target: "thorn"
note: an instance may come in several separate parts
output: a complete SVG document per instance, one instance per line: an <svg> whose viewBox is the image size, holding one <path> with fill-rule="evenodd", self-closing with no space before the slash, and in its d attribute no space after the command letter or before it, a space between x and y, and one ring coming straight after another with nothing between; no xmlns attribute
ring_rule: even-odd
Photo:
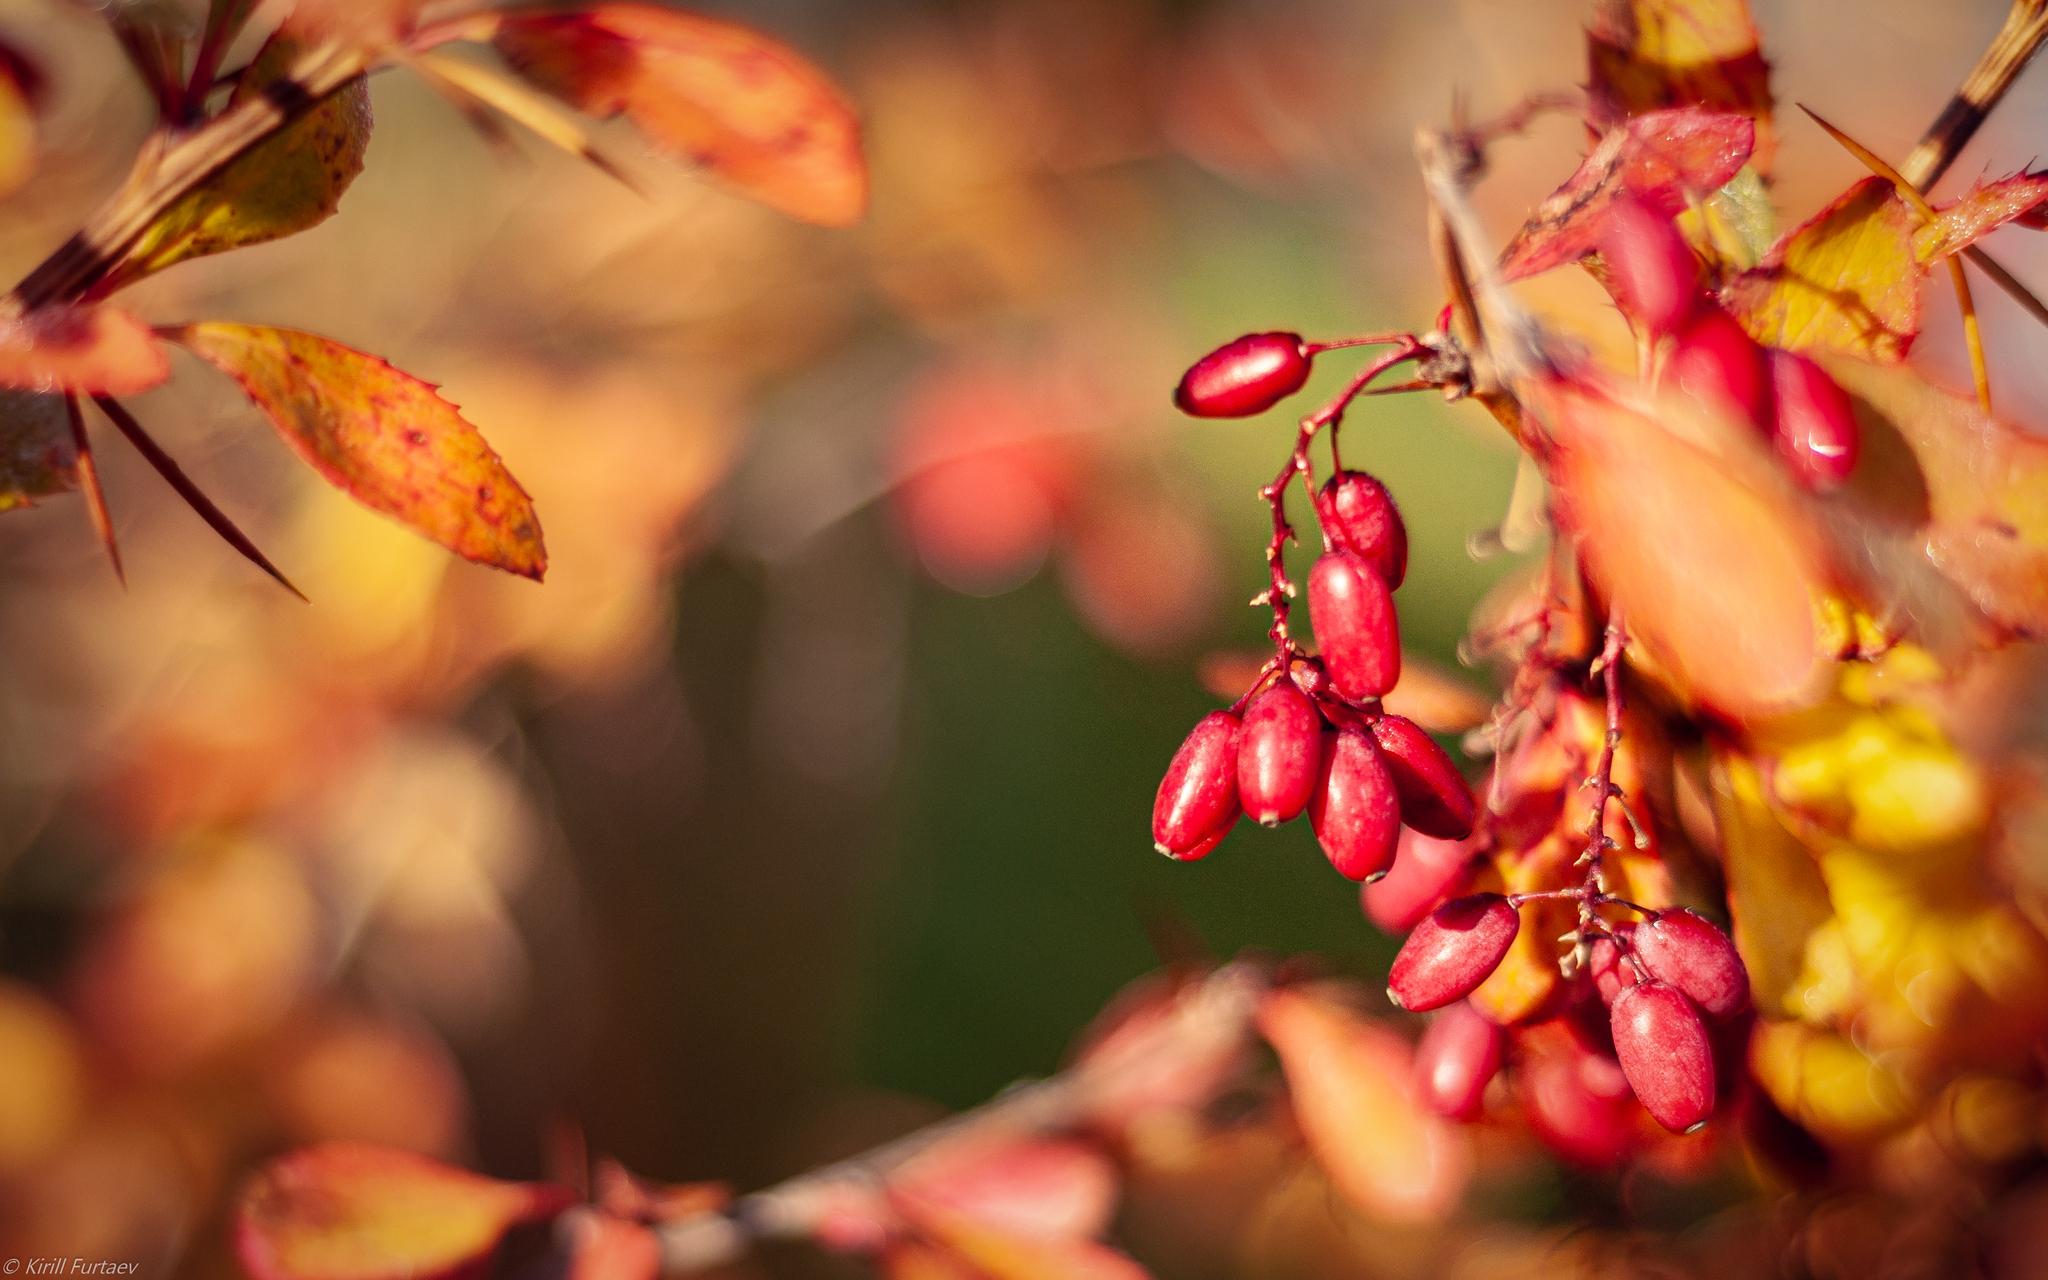
<svg viewBox="0 0 2048 1280"><path fill-rule="evenodd" d="M105 501L97 466L84 425L83 418L76 396L68 393L65 397L66 411L77 460L77 469L90 517L108 555L114 572L122 588L126 589L125 574L109 510Z"/></svg>

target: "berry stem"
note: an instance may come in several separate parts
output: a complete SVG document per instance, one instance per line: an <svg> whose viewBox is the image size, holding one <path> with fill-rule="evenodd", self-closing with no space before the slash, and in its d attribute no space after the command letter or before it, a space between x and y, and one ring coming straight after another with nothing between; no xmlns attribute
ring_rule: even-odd
<svg viewBox="0 0 2048 1280"><path fill-rule="evenodd" d="M1584 931L1596 923L1595 908L1604 901L1621 901L1607 898L1602 878L1603 855L1615 844L1606 832L1606 818L1609 802L1621 794L1611 780L1615 754L1622 737L1621 723L1623 700L1620 683L1621 657L1626 644L1625 615L1619 600L1610 603L1604 646L1593 667L1603 677L1607 722L1601 750L1594 773L1587 781L1595 793L1586 831L1588 843L1581 860L1586 868L1584 879L1574 895L1579 901L1580 929Z"/></svg>

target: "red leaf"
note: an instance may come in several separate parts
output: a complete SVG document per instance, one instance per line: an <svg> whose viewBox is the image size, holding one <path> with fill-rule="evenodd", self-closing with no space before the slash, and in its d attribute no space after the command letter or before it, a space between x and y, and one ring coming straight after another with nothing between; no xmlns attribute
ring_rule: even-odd
<svg viewBox="0 0 2048 1280"><path fill-rule="evenodd" d="M897 1191L890 1198L899 1215L930 1244L939 1246L953 1258L966 1264L966 1274L983 1276L986 1280L1149 1280L1148 1273L1128 1256L1111 1247L1080 1238L1028 1238L990 1226L924 1196ZM926 1270L904 1274L931 1275L944 1273Z"/></svg>
<svg viewBox="0 0 2048 1280"><path fill-rule="evenodd" d="M1503 253L1502 271L1506 280L1522 279L1577 260L1596 249L1609 210L1618 197L1628 194L1668 216L1686 207L1688 193L1707 195L1729 182L1748 159L1753 148L1755 121L1743 115L1685 107L1639 115L1607 133L1568 181L1542 203Z"/></svg>
<svg viewBox="0 0 2048 1280"><path fill-rule="evenodd" d="M1116 1166L1096 1147L1073 1139L995 1139L957 1148L940 1148L908 1165L892 1180L893 1189L1020 1239L1093 1238L1107 1229L1118 1195Z"/></svg>
<svg viewBox="0 0 2048 1280"><path fill-rule="evenodd" d="M665 152L710 169L744 193L791 216L828 226L852 225L866 212L867 178L855 117L835 87L818 69L785 47L747 28L643 3L599 3L573 13L506 14L493 40L497 48L516 71L588 114L602 118L623 112Z"/></svg>
<svg viewBox="0 0 2048 1280"><path fill-rule="evenodd" d="M1960 251L2003 224L2033 213L2048 201L2048 174L2021 173L1987 184L1980 184L1958 199L1936 209L1936 220L1921 227L1913 233L1913 251L1920 262L1929 263Z"/></svg>
<svg viewBox="0 0 2048 1280"><path fill-rule="evenodd" d="M377 358L314 335L286 329L218 323L188 325L165 334L233 377L301 457L330 481L367 506L391 517L466 558L541 580L547 555L531 500L475 428L427 384Z"/></svg>
<svg viewBox="0 0 2048 1280"><path fill-rule="evenodd" d="M656 1280L661 1266L661 1243L655 1232L646 1226L602 1213L583 1212L575 1215L576 1225L567 1280Z"/></svg>
<svg viewBox="0 0 2048 1280"><path fill-rule="evenodd" d="M411 1280L440 1275L487 1256L510 1226L549 1217L567 1206L573 1197L564 1187L501 1182L391 1148L339 1141L303 1149L266 1164L244 1188L235 1213L237 1254L256 1280Z"/></svg>
<svg viewBox="0 0 2048 1280"><path fill-rule="evenodd" d="M67 391L86 394L131 395L160 384L169 378L168 362L150 330L124 311L105 306L86 308L49 308L0 326L0 386L36 391Z"/></svg>

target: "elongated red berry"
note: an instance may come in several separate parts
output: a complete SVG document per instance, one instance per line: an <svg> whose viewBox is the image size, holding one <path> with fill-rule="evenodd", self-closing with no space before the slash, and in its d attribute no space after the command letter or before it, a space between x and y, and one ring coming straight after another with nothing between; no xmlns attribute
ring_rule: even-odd
<svg viewBox="0 0 2048 1280"><path fill-rule="evenodd" d="M1377 745L1368 734L1354 728L1323 735L1323 763L1309 808L1312 828L1332 866L1348 879L1370 882L1385 874L1395 858L1400 827L1398 793Z"/></svg>
<svg viewBox="0 0 2048 1280"><path fill-rule="evenodd" d="M1658 1122L1674 1132L1688 1132L1703 1124L1714 1109L1715 1081L1711 1044L1693 1002L1671 984L1653 978L1622 990L1611 1008L1611 1024L1617 1059L1635 1096Z"/></svg>
<svg viewBox="0 0 2048 1280"><path fill-rule="evenodd" d="M1152 825L1155 847L1162 853L1180 860L1195 860L1212 850L1235 822L1240 812L1237 782L1237 756L1241 722L1228 711L1216 711L1202 718L1171 760L1156 797Z"/></svg>
<svg viewBox="0 0 2048 1280"><path fill-rule="evenodd" d="M1769 428L1768 406L1769 381L1763 351L1726 311L1706 305L1680 333L1663 375L1663 383L1731 418Z"/></svg>
<svg viewBox="0 0 2048 1280"><path fill-rule="evenodd" d="M1243 417L1261 413L1301 388L1310 373L1312 359L1300 335L1288 332L1268 332L1243 336L1203 356L1183 376L1174 393L1175 404L1185 413L1199 417Z"/></svg>
<svg viewBox="0 0 2048 1280"><path fill-rule="evenodd" d="M1393 601L1384 581L1367 560L1347 552L1336 552L1320 557L1310 573L1308 594L1312 624L1330 680L1339 693L1354 699L1378 698L1393 688L1399 679L1401 658L1398 621Z"/></svg>
<svg viewBox="0 0 2048 1280"><path fill-rule="evenodd" d="M1665 910L1637 925L1632 936L1635 951L1649 973L1681 991L1713 1019L1726 1019L1741 1011L1749 1002L1750 986L1746 968L1730 937L1712 923L1688 909Z"/></svg>
<svg viewBox="0 0 2048 1280"><path fill-rule="evenodd" d="M1604 1004L1611 1007L1622 990L1637 983L1638 976L1633 965L1623 958L1621 949L1612 938L1602 936L1594 939L1591 945L1588 967L1593 983ZM1628 939L1633 939L1634 925L1621 925L1614 931Z"/></svg>
<svg viewBox="0 0 2048 1280"><path fill-rule="evenodd" d="M1331 547L1361 556L1375 567L1391 592L1402 585L1407 567L1407 536L1404 523L1388 491L1378 479L1364 472L1342 470L1325 482L1317 498L1317 516Z"/></svg>
<svg viewBox="0 0 2048 1280"><path fill-rule="evenodd" d="M1416 1091L1423 1105L1443 1116L1471 1120L1481 1112L1485 1089L1501 1066L1506 1037L1504 1031L1473 1009L1467 1001L1457 1001L1435 1016L1418 1044L1414 1060Z"/></svg>
<svg viewBox="0 0 2048 1280"><path fill-rule="evenodd" d="M1499 965L1520 929L1519 913L1502 894L1482 892L1448 902L1418 924L1397 955L1390 972L1388 995L1397 1006L1414 1012L1428 1011L1463 998L1482 983Z"/></svg>
<svg viewBox="0 0 2048 1280"><path fill-rule="evenodd" d="M1860 433L1849 398L1823 369L1802 354L1771 348L1769 355L1775 414L1772 442L1799 482L1810 490L1825 491L1843 484L1854 469L1860 452Z"/></svg>
<svg viewBox="0 0 2048 1280"><path fill-rule="evenodd" d="M1624 314L1633 322L1657 337L1677 331L1693 313L1700 300L1698 262L1670 218L1634 199L1624 196L1611 207L1599 244L1609 291Z"/></svg>
<svg viewBox="0 0 2048 1280"><path fill-rule="evenodd" d="M1404 717L1387 713L1372 724L1372 732L1385 757L1401 802L1402 822L1424 834L1450 840L1461 840L1472 834L1475 818L1475 800L1468 785L1448 756L1428 734Z"/></svg>
<svg viewBox="0 0 2048 1280"><path fill-rule="evenodd" d="M1410 828L1401 831L1394 863L1386 876L1361 888L1361 905L1366 917L1388 933L1404 933L1462 887L1472 862L1472 851L1464 843L1426 836Z"/></svg>
<svg viewBox="0 0 2048 1280"><path fill-rule="evenodd" d="M1238 796L1245 813L1258 823L1270 827L1298 816L1307 808L1320 774L1323 720L1310 700L1288 679L1280 679L1252 700L1246 709L1237 754Z"/></svg>

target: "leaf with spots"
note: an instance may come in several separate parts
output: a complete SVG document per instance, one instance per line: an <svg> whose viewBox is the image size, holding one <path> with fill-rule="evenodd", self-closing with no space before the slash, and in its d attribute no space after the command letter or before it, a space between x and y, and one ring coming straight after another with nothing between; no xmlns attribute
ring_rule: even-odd
<svg viewBox="0 0 2048 1280"><path fill-rule="evenodd" d="M511 13L499 18L493 44L517 72L591 116L603 118L623 113L665 153L704 166L748 196L799 219L829 226L848 226L864 215L868 180L856 121L846 101L822 72L790 50L744 27L643 3L599 3L567 13Z"/></svg>
<svg viewBox="0 0 2048 1280"><path fill-rule="evenodd" d="M315 335L287 329L222 323L199 323L164 332L235 379L304 460L354 498L466 558L540 580L547 564L541 531L531 500L479 433L427 384L377 358Z"/></svg>
<svg viewBox="0 0 2048 1280"><path fill-rule="evenodd" d="M0 512L30 505L33 499L70 491L78 480L75 454L63 395L0 388Z"/></svg>
<svg viewBox="0 0 2048 1280"><path fill-rule="evenodd" d="M1794 350L1814 349L1887 362L1902 361L1920 328L1919 285L1925 269L1914 253L1915 214L1901 200L1891 182L1875 177L1859 181L1826 209L1779 241L1757 268L1738 277L1723 292L1722 303L1760 344Z"/></svg>
<svg viewBox="0 0 2048 1280"><path fill-rule="evenodd" d="M332 1142L301 1149L267 1164L243 1188L235 1210L234 1239L242 1263L256 1280L395 1280L399 1277L442 1277L488 1257L510 1226L554 1216L575 1198L563 1187L498 1181L399 1150L362 1143Z"/></svg>
<svg viewBox="0 0 2048 1280"><path fill-rule="evenodd" d="M1588 87L1594 124L1610 128L1627 118L1669 107L1696 106L1746 115L1757 121L1755 167L1767 177L1775 150L1768 64L1764 61L1747 0L1601 0L1588 31Z"/></svg>
<svg viewBox="0 0 2048 1280"><path fill-rule="evenodd" d="M0 323L0 386L42 392L61 390L87 394L130 395L153 387L169 379L169 364L151 331L123 310L105 307L53 307L35 311L18 320Z"/></svg>
<svg viewBox="0 0 2048 1280"><path fill-rule="evenodd" d="M327 220L362 167L372 124L367 82L360 76L350 80L323 101L232 162L159 216L95 292L100 297L182 261L290 236ZM260 94L279 81L304 50L299 42L280 34L272 37L242 74L231 100L237 104Z"/></svg>

